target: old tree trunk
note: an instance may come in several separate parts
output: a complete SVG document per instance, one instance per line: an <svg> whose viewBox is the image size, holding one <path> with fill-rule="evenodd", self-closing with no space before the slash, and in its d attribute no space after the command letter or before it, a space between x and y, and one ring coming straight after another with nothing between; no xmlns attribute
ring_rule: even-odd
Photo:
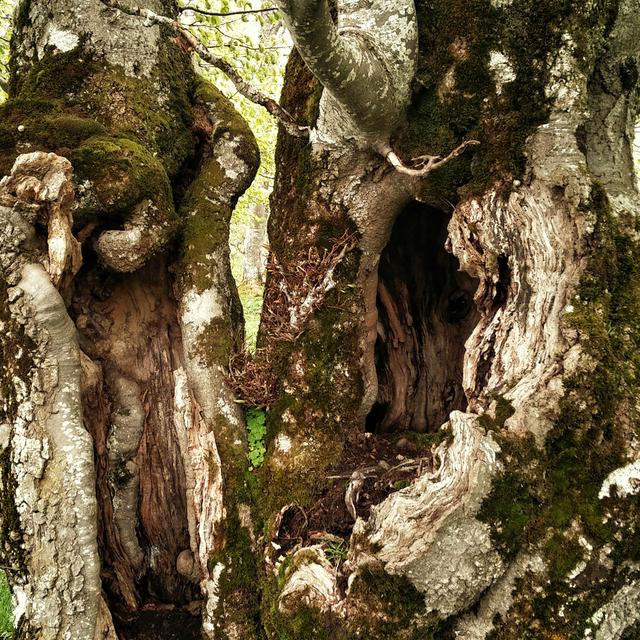
<svg viewBox="0 0 640 640"><path fill-rule="evenodd" d="M640 632L638 371L640 366L639 203L630 151L638 108L639 0L406 0L338 1L335 13L324 1L282 1L281 8L299 51L289 60L283 104L311 133L309 141L280 134L269 234L271 250L259 347L254 360L230 378L246 401L267 405L267 455L261 469L248 470L245 420L224 370L242 341L242 314L228 264L228 226L231 210L257 170L258 153L249 128L218 91L195 75L184 43L168 30L94 0L22 0L16 15L10 99L0 110L0 250L2 313L1 505L2 565L10 570L20 638L92 640L121 637L306 638L636 638ZM437 159L399 160L449 151L472 139L480 142L437 168ZM176 9L170 0L145 0L140 6L171 17Z"/></svg>

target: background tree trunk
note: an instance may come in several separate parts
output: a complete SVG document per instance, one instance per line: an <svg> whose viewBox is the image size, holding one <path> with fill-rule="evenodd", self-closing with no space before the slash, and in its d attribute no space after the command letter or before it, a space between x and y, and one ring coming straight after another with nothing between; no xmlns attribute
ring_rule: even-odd
<svg viewBox="0 0 640 640"><path fill-rule="evenodd" d="M268 240L266 231L267 211L265 205L254 205L251 210L251 217L246 228L242 253L243 257L243 281L251 285L258 287L264 284L267 247Z"/></svg>

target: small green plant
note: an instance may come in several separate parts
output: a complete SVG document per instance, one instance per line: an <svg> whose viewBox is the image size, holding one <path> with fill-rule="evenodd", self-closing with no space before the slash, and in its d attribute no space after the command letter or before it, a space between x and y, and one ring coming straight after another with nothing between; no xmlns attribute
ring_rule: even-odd
<svg viewBox="0 0 640 640"><path fill-rule="evenodd" d="M13 617L11 603L11 594L5 574L0 570L0 640L8 640L13 637Z"/></svg>
<svg viewBox="0 0 640 640"><path fill-rule="evenodd" d="M328 542L325 551L325 555L331 564L337 567L346 557L348 549L346 542L341 539L339 540L332 540Z"/></svg>
<svg viewBox="0 0 640 640"><path fill-rule="evenodd" d="M248 435L248 443L249 451L247 455L251 468L254 469L258 467L263 463L266 451L265 441L266 437L266 414L265 410L257 408L252 408L247 411L246 416Z"/></svg>

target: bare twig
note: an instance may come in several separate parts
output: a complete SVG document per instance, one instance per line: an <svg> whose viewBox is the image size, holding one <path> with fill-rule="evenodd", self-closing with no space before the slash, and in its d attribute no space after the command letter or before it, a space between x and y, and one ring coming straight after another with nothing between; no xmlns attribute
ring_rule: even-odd
<svg viewBox="0 0 640 640"><path fill-rule="evenodd" d="M415 177L425 177L434 170L442 166L460 155L469 147L481 144L476 140L469 140L464 142L452 151L450 154L443 158L440 156L425 155L412 159L416 163L416 167L410 167L404 164L394 151L389 148L384 155L388 162L399 172L403 174Z"/></svg>
<svg viewBox="0 0 640 640"><path fill-rule="evenodd" d="M215 12L190 6L181 6L179 9L181 13L188 11L192 11L199 14L215 17L222 17L238 15L254 14L274 12L278 11L277 7L270 7L261 9L241 10L225 12Z"/></svg>
<svg viewBox="0 0 640 640"><path fill-rule="evenodd" d="M309 317L324 301L328 293L335 286L334 275L335 270L349 251L357 245L357 234L346 231L341 238L337 239L330 249L321 254L313 247L299 255L296 260L290 261L290 266L286 269L281 265L272 251L266 268L277 280L278 287L273 287L270 298L265 300L263 315L265 324L269 329L269 333L274 339L285 342L294 342L301 334Z"/></svg>
<svg viewBox="0 0 640 640"><path fill-rule="evenodd" d="M250 405L262 408L266 408L272 405L275 400L277 388L277 380L274 373L268 350L259 349L253 354L245 350L231 356L227 375L229 384L237 398Z"/></svg>
<svg viewBox="0 0 640 640"><path fill-rule="evenodd" d="M351 476L350 482L347 486L345 494L345 503L348 511L354 521L357 519L357 505L362 488L365 480L365 475L360 471L355 471Z"/></svg>
<svg viewBox="0 0 640 640"><path fill-rule="evenodd" d="M193 51L202 59L221 71L233 82L240 94L255 103L263 107L280 122L289 134L296 137L309 137L309 127L302 126L296 123L294 119L279 103L245 81L229 62L214 55L184 26L172 18L157 14L150 10L137 7L126 7L116 0L101 0L103 4L128 15L143 17L151 24L159 24L167 26L179 35L189 50Z"/></svg>

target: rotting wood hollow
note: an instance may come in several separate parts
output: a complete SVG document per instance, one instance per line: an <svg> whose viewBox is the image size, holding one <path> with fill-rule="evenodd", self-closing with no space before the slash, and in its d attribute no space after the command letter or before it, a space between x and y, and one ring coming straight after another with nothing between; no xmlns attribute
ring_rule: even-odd
<svg viewBox="0 0 640 640"><path fill-rule="evenodd" d="M473 301L478 282L459 269L458 260L446 250L449 213L414 201L397 218L389 241L380 258L377 304L378 308L378 335L375 348L378 380L378 397L367 418L367 431L378 432L411 430L420 432L435 431L445 422L451 410L466 410L467 401L462 386L462 376L465 342L478 321L479 315Z"/></svg>

